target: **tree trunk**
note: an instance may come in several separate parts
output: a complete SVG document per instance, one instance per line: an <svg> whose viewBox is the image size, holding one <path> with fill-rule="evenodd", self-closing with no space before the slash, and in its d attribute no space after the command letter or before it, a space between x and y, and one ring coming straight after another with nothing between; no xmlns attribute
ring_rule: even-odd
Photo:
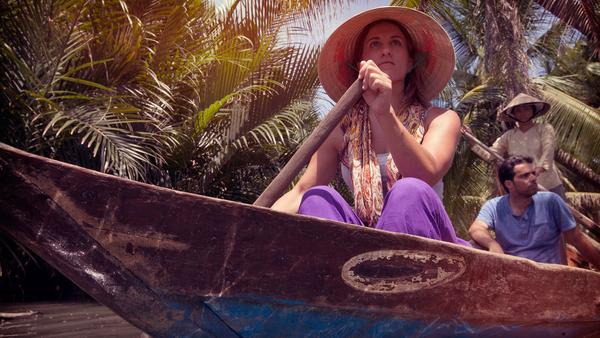
<svg viewBox="0 0 600 338"><path fill-rule="evenodd" d="M485 25L485 54L484 67L487 81L493 85L503 90L509 101L520 92L531 93L528 75L529 60L526 53L527 45L524 35L524 30L518 10L518 0L491 0L484 1Z"/></svg>
<svg viewBox="0 0 600 338"><path fill-rule="evenodd" d="M588 211L594 213L600 211L600 193L582 192L578 192L574 193L570 191L567 196L569 203L579 210L582 211Z"/></svg>
<svg viewBox="0 0 600 338"><path fill-rule="evenodd" d="M591 169L567 152L557 148L555 155L555 160L559 163L578 176L585 179L599 187L600 187L600 176Z"/></svg>

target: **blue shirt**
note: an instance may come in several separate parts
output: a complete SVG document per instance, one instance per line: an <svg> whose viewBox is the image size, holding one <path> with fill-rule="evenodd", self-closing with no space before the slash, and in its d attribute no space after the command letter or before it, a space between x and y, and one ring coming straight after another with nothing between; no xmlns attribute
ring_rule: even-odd
<svg viewBox="0 0 600 338"><path fill-rule="evenodd" d="M513 215L509 202L509 196L505 195L491 199L484 204L477 218L496 232L496 240L507 254L531 259L538 262L561 264L560 233L575 228L576 224L572 215L564 201L556 194L549 192L539 192L532 196L533 201L521 216Z"/></svg>

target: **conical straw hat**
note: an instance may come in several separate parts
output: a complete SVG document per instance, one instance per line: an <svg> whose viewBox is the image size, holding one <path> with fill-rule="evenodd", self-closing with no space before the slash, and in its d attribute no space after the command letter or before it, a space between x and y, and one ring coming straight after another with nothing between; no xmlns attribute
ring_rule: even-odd
<svg viewBox="0 0 600 338"><path fill-rule="evenodd" d="M501 112L501 114L506 116L511 119L515 120L515 117L513 113L513 109L518 106L523 105L532 105L534 108L534 114L532 118L540 116L546 113L550 108L550 104L546 102L531 96L524 93L519 93L516 97L511 100L508 104Z"/></svg>
<svg viewBox="0 0 600 338"><path fill-rule="evenodd" d="M318 71L321 84L331 99L337 101L357 78L356 66L353 59L358 36L367 25L379 20L394 20L406 29L415 49L415 54L423 58L423 62L419 62L414 70L416 74L413 78L417 83L417 90L422 98L429 101L438 95L446 85L451 77L455 66L455 56L452 44L446 31L431 17L419 11L403 7L387 6L364 11L354 16L343 23L331 34L322 49L318 63Z"/></svg>

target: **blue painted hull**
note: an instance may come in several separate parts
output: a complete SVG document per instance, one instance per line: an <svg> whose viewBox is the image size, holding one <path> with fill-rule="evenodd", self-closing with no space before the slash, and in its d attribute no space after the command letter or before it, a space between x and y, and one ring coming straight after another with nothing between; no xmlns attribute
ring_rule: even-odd
<svg viewBox="0 0 600 338"><path fill-rule="evenodd" d="M246 297L242 299L216 298L205 301L198 300L192 303L207 305L241 337L288 337L292 338L315 337L595 337L600 335L600 324L596 322L541 322L536 324L500 323L487 324L483 323L475 324L457 320L450 320L439 318L429 318L423 319L409 318L367 309L357 310L312 306L297 301L266 299L259 297ZM199 335L219 336L218 332L207 329ZM188 335L173 331L170 335L183 337ZM173 307L195 306L178 303ZM204 323L204 327L209 328L212 323ZM195 312L191 310L187 313Z"/></svg>

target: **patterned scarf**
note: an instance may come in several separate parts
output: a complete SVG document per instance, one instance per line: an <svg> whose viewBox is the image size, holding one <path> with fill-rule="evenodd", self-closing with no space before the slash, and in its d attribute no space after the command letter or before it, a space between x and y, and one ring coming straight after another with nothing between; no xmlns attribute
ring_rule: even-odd
<svg viewBox="0 0 600 338"><path fill-rule="evenodd" d="M357 104L354 105L351 112L342 119L341 126L344 136L345 146L342 155L342 163L350 169L354 193L355 209L359 217L370 227L374 227L381 214L384 199L380 165L376 154L372 147L372 131L368 111L368 105L361 99ZM412 105L403 113L396 115L415 139L420 143L424 133L424 118L426 111L422 105ZM388 154L386 162L386 187L387 192L401 176L390 154Z"/></svg>

